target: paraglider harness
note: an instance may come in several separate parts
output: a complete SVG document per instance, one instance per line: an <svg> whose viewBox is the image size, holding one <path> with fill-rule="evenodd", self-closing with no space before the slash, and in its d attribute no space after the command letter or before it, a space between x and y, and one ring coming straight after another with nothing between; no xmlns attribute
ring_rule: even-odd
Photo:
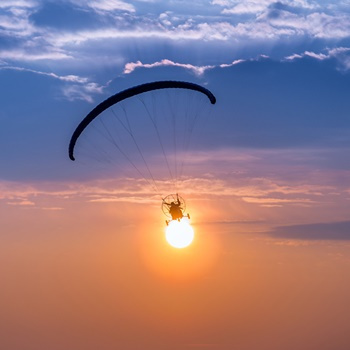
<svg viewBox="0 0 350 350"><path fill-rule="evenodd" d="M172 220L166 220L166 224L168 225L170 221L175 220L181 221L179 220L183 218L183 217L187 217L190 218L190 216L189 214L185 215L183 213L183 209L181 206L181 202L179 198L178 194L176 194L176 201L172 201L171 203L167 203L165 199L167 198L164 198L163 201L163 205L166 206L170 215Z"/></svg>

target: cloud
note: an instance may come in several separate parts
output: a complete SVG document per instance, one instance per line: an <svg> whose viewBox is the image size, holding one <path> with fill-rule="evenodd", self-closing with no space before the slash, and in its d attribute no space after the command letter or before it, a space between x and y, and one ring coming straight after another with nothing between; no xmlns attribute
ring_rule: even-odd
<svg viewBox="0 0 350 350"><path fill-rule="evenodd" d="M22 200L18 201L15 201L6 203L9 205L16 206L33 206L36 204L32 201L28 200Z"/></svg>
<svg viewBox="0 0 350 350"><path fill-rule="evenodd" d="M23 72L27 72L48 77L59 80L68 84L64 86L63 85L62 90L63 96L67 98L70 101L79 100L83 100L89 102L93 102L92 94L101 94L105 87L98 84L94 82L89 81L89 79L85 77L81 77L76 75L59 75L52 72L46 72L20 67L5 65L0 66L0 70L13 70Z"/></svg>
<svg viewBox="0 0 350 350"><path fill-rule="evenodd" d="M159 202L158 200L141 196L123 196L115 197L117 196L103 197L102 195L102 197L94 199L90 199L89 202L94 203L104 203L119 202L128 203L147 204L154 204Z"/></svg>
<svg viewBox="0 0 350 350"><path fill-rule="evenodd" d="M70 12L73 18L83 12L93 16L79 21L79 29L66 27L62 30L62 24L42 24L38 19L49 13L50 2L36 1L9 1L1 2L0 11L0 35L8 39L0 57L5 60L15 60L27 62L42 60L84 59L86 53L85 49L91 45L103 45L107 54L115 51L115 45L111 45L113 40L133 39L138 40L148 39L154 42L161 41L177 42L182 46L194 41L201 45L203 40L214 43L234 43L236 47L244 47L250 42L269 41L278 42L287 38L302 40L309 37L330 40L349 37L350 29L350 15L335 8L331 10L312 1L300 0L277 2L270 0L231 1L219 0L212 1L213 11L199 16L193 16L190 11L175 11L180 4L175 2L169 11L165 11L142 13L144 6L137 2L132 3L118 0L90 0L84 3L76 0L64 0L65 11ZM201 74L209 65L204 64L191 68L196 74ZM91 26L91 18L96 19L96 26ZM197 2L196 6L205 8L202 2ZM105 43L110 44L110 49L106 48ZM216 12L219 7L221 14ZM232 18L232 12L237 15ZM120 11L125 12L121 16Z"/></svg>
<svg viewBox="0 0 350 350"><path fill-rule="evenodd" d="M215 67L210 65L204 66L197 66L190 64L177 63L167 59L163 59L163 60L149 64L143 64L141 61L126 63L124 69L123 74L128 74L132 73L136 68L144 67L142 68L152 68L164 66L170 66L179 67L193 71L196 75L203 75L206 70L214 68Z"/></svg>
<svg viewBox="0 0 350 350"><path fill-rule="evenodd" d="M85 10L91 9L100 15L110 14L114 12L131 12L131 13L135 12L135 7L128 2L120 0L89 0L83 2L79 0L67 0L76 6L82 9L87 9Z"/></svg>
<svg viewBox="0 0 350 350"><path fill-rule="evenodd" d="M36 11L39 5L38 1L30 1L32 0L24 1L19 0L9 1L5 0L0 2L0 35L7 36L14 38L19 37L29 37L35 33L39 33L38 29L31 23L30 19L30 15Z"/></svg>
<svg viewBox="0 0 350 350"><path fill-rule="evenodd" d="M35 74L47 76L56 79L67 82L82 83L82 84L88 82L88 78L76 76L77 75L66 75L61 76L51 72L44 72L26 68L13 66L2 66L4 67L0 67L0 69L14 70L19 71L34 73Z"/></svg>
<svg viewBox="0 0 350 350"><path fill-rule="evenodd" d="M70 59L74 58L67 53L61 50L54 49L50 51L44 52L40 52L28 50L20 49L15 49L11 50L6 50L0 51L0 56L2 59L19 61L26 62L34 62L40 60L58 60Z"/></svg>
<svg viewBox="0 0 350 350"><path fill-rule="evenodd" d="M317 53L310 51L305 51L304 53L300 54L295 54L285 57L285 59L291 61L297 59L299 59L305 57L311 57L318 60L325 60L330 58L332 56L322 53Z"/></svg>
<svg viewBox="0 0 350 350"><path fill-rule="evenodd" d="M86 6L90 7L96 11L104 11L102 12L116 11L114 10L120 11L135 12L135 7L129 3L125 2L126 1L114 0L91 0L86 2Z"/></svg>
<svg viewBox="0 0 350 350"><path fill-rule="evenodd" d="M147 17L135 15L118 23L118 27L107 26L93 30L82 30L73 32L57 33L51 33L49 41L55 46L62 47L66 45L82 43L86 41L97 40L132 38L142 38L165 39L174 41L181 40L235 41L263 39L277 40L286 37L301 37L306 36L322 38L344 38L349 36L350 23L348 14L340 15L339 13L329 14L321 12L313 12L309 14L295 13L286 10L265 8L267 3L263 4L259 2L248 2L236 6L251 6L261 8L261 13L254 19L241 18L237 21L231 21L224 15L220 21L209 17L190 18L177 15L170 16L168 12L160 14L156 17Z"/></svg>
<svg viewBox="0 0 350 350"><path fill-rule="evenodd" d="M302 53L297 54L297 53L285 57L285 60L290 61L307 57L313 58L320 61L326 60L333 59L337 60L338 64L342 69L346 70L350 69L350 47L335 47L333 48L328 48L321 52L317 53L312 51L305 51Z"/></svg>
<svg viewBox="0 0 350 350"><path fill-rule="evenodd" d="M235 0L214 0L210 3L213 5L217 5L223 7L222 14L234 14L238 15L245 14L249 14L258 15L263 12L270 8L281 7L293 9L293 8L297 9L312 10L318 9L320 7L317 3L313 1L301 0L285 0L281 2L274 0L245 0L241 1Z"/></svg>
<svg viewBox="0 0 350 350"><path fill-rule="evenodd" d="M2 0L0 3L0 8L12 10L18 8L32 8L37 6L38 5L38 1L32 0Z"/></svg>
<svg viewBox="0 0 350 350"><path fill-rule="evenodd" d="M231 4L230 0L212 0L211 3L213 5L225 6L229 6Z"/></svg>
<svg viewBox="0 0 350 350"><path fill-rule="evenodd" d="M299 220L304 217L304 222L321 218L325 220L345 220L347 216L347 205L349 197L349 180L338 180L342 177L348 179L348 172L340 172L324 171L310 162L312 158L318 156L307 150L263 150L228 148L224 149L189 153L189 161L191 168L191 175L178 182L177 190L199 205L204 202L213 210L217 221L248 220L266 220L269 224L272 216L285 214L289 221L293 215ZM148 203L159 206L159 197L145 180L134 178L122 178L123 174L117 173L118 178L84 181L33 183L0 182L0 206L21 203L35 203L35 208L67 208L72 200L98 205L113 203ZM158 192L166 194L174 183L169 179L157 181ZM319 150L319 154L324 154L324 150Z"/></svg>
<svg viewBox="0 0 350 350"><path fill-rule="evenodd" d="M306 198L297 198L293 199L279 198L257 197L242 197L242 200L248 203L253 203L258 204L264 207L280 207L284 205L285 204L292 204L302 206L310 205L314 203L315 202L311 200Z"/></svg>
<svg viewBox="0 0 350 350"><path fill-rule="evenodd" d="M165 66L180 67L191 71L195 74L199 76L203 75L207 71L218 67L221 68L227 68L248 61L244 59L238 59L231 62L227 64L225 63L217 65L213 65L197 66L192 64L186 63L180 63L167 59L161 59L163 60L151 63L142 63L141 61L133 62L126 63L124 67L123 73L128 74L132 73L135 69L140 68L155 68ZM250 61L259 60L259 59L250 59Z"/></svg>
<svg viewBox="0 0 350 350"><path fill-rule="evenodd" d="M70 101L78 100L82 100L91 103L94 101L92 96L90 95L95 94L100 94L103 92L104 86L100 86L99 84L91 82L89 82L89 83L81 85L69 85L62 88L63 95Z"/></svg>
<svg viewBox="0 0 350 350"><path fill-rule="evenodd" d="M305 56L302 54L294 54L290 55L284 58L287 60L291 61L297 59L303 58Z"/></svg>
<svg viewBox="0 0 350 350"><path fill-rule="evenodd" d="M237 36L249 34L249 27L245 27L243 32L242 27L236 27L227 22L207 23L208 22L198 23L189 22L168 28L169 24L165 27L158 21L154 23L142 19L138 22L136 18L137 26L132 25L125 28L108 27L95 30L84 30L75 32L57 33L50 33L47 39L52 46L60 48L70 45L74 45L81 44L88 41L101 41L115 39L161 39L175 41L181 40L190 41L204 40L213 41L226 41L230 39L238 39Z"/></svg>
<svg viewBox="0 0 350 350"><path fill-rule="evenodd" d="M223 9L222 12L224 14L241 14L254 13L252 14L258 13L266 9L266 5L270 2L258 1L247 1L245 2L239 3L237 4L233 7Z"/></svg>
<svg viewBox="0 0 350 350"><path fill-rule="evenodd" d="M219 67L224 68L230 67L235 65L246 61L247 60L242 59L238 59L236 60L235 60L228 64L220 64Z"/></svg>
<svg viewBox="0 0 350 350"><path fill-rule="evenodd" d="M256 62L261 60L262 58L269 59L270 57L262 54L255 58L237 59L229 63L223 63L215 65L208 65L200 66L187 63L183 63L175 62L169 59L164 59L151 63L144 63L140 61L133 62L129 62L124 65L123 74L129 74L133 72L138 68L145 68L150 69L160 67L179 67L191 71L198 76L202 75L207 71L216 68L227 68L246 62ZM297 59L301 59L307 57L317 60L322 61L335 58L344 70L350 69L350 48L346 47L338 47L330 49L328 48L325 53L323 52L304 51L303 53L295 53L285 57L280 60L281 62L288 61L293 61Z"/></svg>
<svg viewBox="0 0 350 350"><path fill-rule="evenodd" d="M52 211L60 211L65 209L61 207L44 207L40 209L43 209L41 210Z"/></svg>
<svg viewBox="0 0 350 350"><path fill-rule="evenodd" d="M350 221L342 221L338 222L314 223L309 224L293 225L279 226L275 227L268 233L276 238L290 239L303 240L350 240Z"/></svg>
<svg viewBox="0 0 350 350"><path fill-rule="evenodd" d="M267 30L271 31L275 31L276 34L283 29L291 29L290 36L300 36L305 35L313 38L332 39L339 39L349 37L349 31L350 27L349 16L348 14L340 14L338 13L330 14L323 12L314 12L309 14L295 13L282 9L269 9L257 17L257 23L264 23L268 25Z"/></svg>

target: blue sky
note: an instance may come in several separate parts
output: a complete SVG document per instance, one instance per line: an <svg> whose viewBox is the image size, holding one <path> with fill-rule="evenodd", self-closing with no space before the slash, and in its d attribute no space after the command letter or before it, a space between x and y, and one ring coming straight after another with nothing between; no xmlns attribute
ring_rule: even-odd
<svg viewBox="0 0 350 350"><path fill-rule="evenodd" d="M5 181L65 181L82 179L87 171L79 169L67 158L67 147L72 132L83 117L98 103L112 94L134 85L155 80L175 79L195 82L210 88L219 99L212 116L215 120L210 127L210 141L197 143L204 156L199 172L212 173L214 159L217 172L211 175L228 182L223 187L237 180L230 173L245 174L247 181L259 181L272 173L274 178L268 181L304 188L301 182L306 173L312 177L318 170L326 179L317 179L322 195L339 192L339 203L347 202L350 185L348 179L349 126L350 36L349 5L344 1L231 1L227 0L193 1L189 7L184 1L82 1L67 0L57 1L1 1L0 8L0 66L2 105L0 116L2 124L1 132L0 177ZM267 203L271 200L282 206L284 200L289 201L280 190L270 199L270 189L264 189ZM303 194L300 202L315 200ZM245 200L260 202L262 198L250 199ZM316 185L312 180L307 180L309 186ZM338 219L347 220L342 213Z"/></svg>
<svg viewBox="0 0 350 350"><path fill-rule="evenodd" d="M218 122L211 129L216 138L206 150L231 149L235 152L248 149L280 152L282 161L285 150L295 149L297 153L310 148L308 163L321 168L348 170L347 156L349 145L349 102L350 34L349 7L346 2L332 1L193 1L191 6L185 6L183 1L69 1L17 1L1 2L0 31L1 39L0 66L2 98L1 121L1 176L4 180L69 178L75 176L67 157L66 150L71 133L82 118L92 107L110 95L133 85L158 79L182 79L205 85L213 91L219 100L215 111Z"/></svg>

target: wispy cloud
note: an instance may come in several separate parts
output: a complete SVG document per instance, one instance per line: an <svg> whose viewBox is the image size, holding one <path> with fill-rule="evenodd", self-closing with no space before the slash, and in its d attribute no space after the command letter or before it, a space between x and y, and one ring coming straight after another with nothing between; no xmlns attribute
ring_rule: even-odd
<svg viewBox="0 0 350 350"><path fill-rule="evenodd" d="M234 6L226 7L228 5L224 5L225 7L222 11L223 14L248 14L246 13L254 14L258 13L264 10L269 2L270 1L244 1L246 2L236 3Z"/></svg>
<svg viewBox="0 0 350 350"><path fill-rule="evenodd" d="M135 7L129 3L124 1L118 0L91 0L86 2L86 6L90 7L96 11L100 11L104 12L111 11L116 11L114 10L120 11L135 12ZM75 0L75 3L82 4L81 2L76 2Z"/></svg>
<svg viewBox="0 0 350 350"><path fill-rule="evenodd" d="M200 43L204 41L215 43L233 42L237 48L246 46L247 42L271 41L276 43L287 38L302 40L306 38L318 38L326 41L350 37L350 14L323 6L314 1L298 0L290 0L279 3L271 0L252 0L242 1L212 0L213 13L205 11L206 15L197 16L185 11L174 12L176 1L173 5L172 11L154 12L140 12L140 2L131 3L119 0L90 0L84 3L76 0L68 0L64 1L65 9L72 5L72 10L78 8L80 13L89 13L96 17L99 26L92 26L87 22L76 27L57 30L54 26L43 26L31 15L40 13L43 8L50 8L50 1L2 1L0 7L0 35L8 39L8 44L0 52L0 59L11 61L35 62L39 60L61 60L68 59L84 61L86 46L107 43L113 52L115 46L110 43L126 39L160 41L176 42L185 45L192 41ZM196 74L202 74L203 70L209 69L212 64L189 67ZM205 7L204 3L196 2L196 6ZM137 67L138 61L133 64Z"/></svg>
<svg viewBox="0 0 350 350"><path fill-rule="evenodd" d="M13 38L18 37L20 38L27 37L40 32L30 20L30 15L36 11L39 6L39 2L30 0L26 1L17 0L11 1L5 0L0 2L0 35L9 36Z"/></svg>
<svg viewBox="0 0 350 350"><path fill-rule="evenodd" d="M65 209L61 207L60 207L43 207L40 209L47 211L61 211Z"/></svg>
<svg viewBox="0 0 350 350"><path fill-rule="evenodd" d="M6 204L13 206L33 206L36 204L32 201L28 200L21 200L17 201L10 201Z"/></svg>
<svg viewBox="0 0 350 350"><path fill-rule="evenodd" d="M300 154L295 154L295 161L290 161L293 155L281 150L266 151L250 150L240 151L227 149L216 151L207 151L200 154L194 153L190 159L196 160L196 164L191 162L194 172L198 169L198 174L181 180L178 185L179 191L190 193L194 196L198 194L223 198L234 198L253 205L263 206L295 206L328 205L336 198L346 200L348 194L349 184L338 185L336 181L339 175L335 174L334 179L327 177L326 173L320 173L318 178L313 172L313 166L299 165L298 174L294 174L292 179L285 177L285 172L295 168L296 159L300 159ZM79 183L63 184L44 184L38 187L32 184L18 186L15 182L4 182L0 183L1 194L0 199L6 202L27 201L36 202L38 198L47 196L62 200L74 197L84 198L91 202L121 201L138 202L154 197L154 191L144 179L126 178L120 178ZM170 184L168 180L157 180L157 186L161 192L167 193ZM274 167L273 162L279 157L277 152L284 161L283 171L278 161L278 167ZM209 169L220 169L219 173ZM310 181L305 180L310 176Z"/></svg>
<svg viewBox="0 0 350 350"><path fill-rule="evenodd" d="M183 63L175 62L169 59L164 59L151 63L144 63L140 61L125 63L123 73L125 74L129 74L133 72L138 68L145 68L150 69L165 66L179 67L190 71L199 76L203 75L208 70L216 68L228 68L241 63L248 62L258 61L263 58L268 59L269 57L265 55L259 55L258 57L246 59L237 59L229 63L223 63L215 65L209 65L199 66L188 63ZM301 53L295 53L286 57L281 59L281 61L291 61L308 57L321 61L333 58L337 60L343 69L350 69L350 48L344 47L340 47L336 48L328 49L324 52L305 51Z"/></svg>
<svg viewBox="0 0 350 350"><path fill-rule="evenodd" d="M76 76L77 75L63 75L61 76L51 72L45 72L21 67L11 66L6 66L8 65L0 67L0 69L13 70L28 72L35 74L47 76L56 79L63 81L69 82L82 83L86 83L88 82L88 78Z"/></svg>
<svg viewBox="0 0 350 350"><path fill-rule="evenodd" d="M2 1L0 4L0 8L7 9L11 10L12 12L14 9L21 8L32 8L37 6L38 5L38 1L32 0L2 0Z"/></svg>
<svg viewBox="0 0 350 350"><path fill-rule="evenodd" d="M142 68L153 68L163 66L168 66L179 67L193 71L196 75L202 75L206 70L214 68L215 67L210 65L204 66L197 66L190 64L186 64L175 62L172 61L167 59L163 59L163 60L149 64L145 64L140 61L127 63L125 65L123 73L128 74L132 73L136 68L144 67Z"/></svg>
<svg viewBox="0 0 350 350"><path fill-rule="evenodd" d="M219 67L224 68L230 67L235 65L246 61L247 60L242 59L238 59L231 62L232 63L226 64L224 63L219 65Z"/></svg>
<svg viewBox="0 0 350 350"><path fill-rule="evenodd" d="M259 21L267 23L278 31L278 30L290 28L292 30L291 35L296 36L306 35L310 37L328 39L332 38L337 39L345 38L349 36L349 31L350 27L348 15L330 14L321 12L317 12L305 15L301 15L285 11L279 11L272 16L269 11L259 16Z"/></svg>
<svg viewBox="0 0 350 350"><path fill-rule="evenodd" d="M327 48L322 52L305 51L302 53L296 53L289 56L285 57L285 60L290 61L306 57L310 57L315 59L321 61L329 59L336 59L341 67L346 70L350 69L350 47L336 47L331 49Z"/></svg>
<svg viewBox="0 0 350 350"><path fill-rule="evenodd" d="M252 14L257 15L262 12L267 10L272 6L277 5L292 8L311 10L315 10L321 7L314 1L302 0L286 0L282 2L277 2L274 0L245 0L241 1L235 0L212 0L212 5L222 6L222 14L238 14L236 15L245 14Z"/></svg>
<svg viewBox="0 0 350 350"><path fill-rule="evenodd" d="M70 85L62 87L62 91L64 96L70 101L79 100L88 101L86 102L92 103L94 100L92 95L97 94L101 94L103 91L104 87L99 85L99 84L91 82L81 85Z"/></svg>
<svg viewBox="0 0 350 350"><path fill-rule="evenodd" d="M11 50L6 50L0 51L0 58L8 60L20 61L25 62L36 62L40 60L55 60L60 61L58 60L72 59L73 57L66 52L59 50L54 49L50 51L44 52L40 52L22 49L13 49Z"/></svg>
<svg viewBox="0 0 350 350"><path fill-rule="evenodd" d="M46 72L20 67L12 66L4 64L5 65L0 66L0 70L12 70L31 73L38 75L40 75L59 80L68 84L61 88L64 97L70 101L77 100L83 100L89 102L93 102L93 95L102 93L105 86L102 86L94 82L92 82L86 77L82 77L75 75L59 75L55 73L51 72Z"/></svg>
<svg viewBox="0 0 350 350"><path fill-rule="evenodd" d="M118 202L129 203L148 204L153 204L158 203L156 199L149 198L142 196L113 196L105 197L101 196L103 197L92 199L90 199L89 202L94 203L105 203Z"/></svg>
<svg viewBox="0 0 350 350"><path fill-rule="evenodd" d="M183 63L175 62L171 60L167 59L163 59L163 60L151 63L142 63L141 61L133 62L126 63L124 67L123 73L128 74L132 73L135 69L140 68L153 68L165 66L179 67L191 71L195 74L199 76L203 75L206 71L211 69L218 68L226 68L248 61L245 59L239 59L235 60L230 63L226 64L226 63L215 65L211 65L199 66L187 63ZM259 60L259 58L255 59L250 59L249 61Z"/></svg>
<svg viewBox="0 0 350 350"><path fill-rule="evenodd" d="M301 37L306 36L322 38L344 38L349 36L349 15L336 13L332 14L316 11L309 13L294 13L286 9L270 8L272 1L250 1L252 2L237 3L234 8L223 10L223 13L233 13L258 12L257 17L252 19L243 18L237 21L231 21L229 17L223 16L221 20L203 17L194 18L175 15L171 16L167 13L162 13L157 17L148 17L140 16L136 13L129 18L129 22L122 21L117 28L110 26L92 30L87 29L78 31L61 33L51 33L49 41L56 47L62 47L66 45L81 43L93 40L99 40L132 38L136 39L146 38L174 40L185 40L232 41L253 39L277 40L284 37ZM306 1L292 1L292 5L310 9L319 8Z"/></svg>
<svg viewBox="0 0 350 350"><path fill-rule="evenodd" d="M258 197L243 197L242 200L249 203L253 203L258 204L265 207L275 207L279 206L280 207L284 204L292 204L301 206L310 205L314 203L315 202L307 198L292 198L288 199L284 198L280 198Z"/></svg>

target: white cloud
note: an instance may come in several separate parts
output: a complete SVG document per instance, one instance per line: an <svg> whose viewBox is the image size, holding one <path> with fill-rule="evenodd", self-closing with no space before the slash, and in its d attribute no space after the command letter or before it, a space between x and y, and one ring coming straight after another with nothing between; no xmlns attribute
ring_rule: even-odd
<svg viewBox="0 0 350 350"><path fill-rule="evenodd" d="M70 59L73 57L66 53L61 50L53 50L49 52L31 52L28 50L18 49L13 50L6 50L0 51L0 58L9 60L26 61L50 60L57 60Z"/></svg>
<svg viewBox="0 0 350 350"><path fill-rule="evenodd" d="M65 33L52 33L48 39L51 44L56 47L63 47L67 45L75 45L90 41L102 41L114 39L142 39L146 38L159 39L164 39L173 41L180 40L208 40L212 41L214 40L225 41L240 33L235 27L228 22L206 23L206 22L197 24L186 22L170 29L166 28L162 25L157 24L141 23L138 26L131 29L106 28L92 31L84 31Z"/></svg>
<svg viewBox="0 0 350 350"><path fill-rule="evenodd" d="M193 71L198 76L202 75L208 70L216 68L227 68L248 61L243 59L238 59L231 62L227 64L225 63L217 65L198 66L187 63L182 63L174 62L168 59L164 59L153 63L143 63L140 61L134 62L130 62L125 64L123 73L128 74L132 73L135 69L140 68L154 68L163 66L167 66L180 67L189 70ZM256 59L250 59L250 61L259 60L260 57L268 58L269 56L261 55Z"/></svg>
<svg viewBox="0 0 350 350"><path fill-rule="evenodd" d="M350 29L350 19L349 15L338 14L332 15L320 12L315 12L307 15L291 13L291 12L279 10L277 16L270 17L270 12L268 11L261 14L258 18L258 22L267 23L272 31L274 28L276 33L282 29L290 29L290 35L298 36L305 35L316 38L331 39L329 38L337 39L349 37Z"/></svg>
<svg viewBox="0 0 350 350"><path fill-rule="evenodd" d="M305 51L304 53L300 54L295 54L285 57L286 60L291 61L296 59L300 59L306 56L309 57L311 57L318 60L322 60L329 59L331 56L328 54L321 53L317 53L310 51Z"/></svg>
<svg viewBox="0 0 350 350"><path fill-rule="evenodd" d="M250 14L257 15L265 11L272 5L278 3L276 0L214 0L210 3L213 5L217 5L223 7L222 14L235 14L239 15L244 14ZM285 0L280 2L280 4L288 6L292 8L300 8L310 10L314 10L320 7L315 1L299 0Z"/></svg>
<svg viewBox="0 0 350 350"><path fill-rule="evenodd" d="M144 68L153 68L163 66L170 66L179 67L193 71L196 75L202 75L207 69L211 69L215 67L213 66L197 66L190 64L185 64L174 62L170 60L166 59L163 59L163 60L149 64L144 64L140 61L127 63L124 68L124 74L129 74L132 72L137 68L143 67Z"/></svg>
<svg viewBox="0 0 350 350"><path fill-rule="evenodd" d="M344 47L339 47L337 48L328 49L327 48L326 53L317 53L310 51L305 51L304 53L298 54L293 54L289 56L285 57L285 60L290 61L292 61L296 59L300 59L307 56L307 57L311 57L318 60L324 60L333 58L337 60L338 61L341 68L346 70L350 69L350 48Z"/></svg>
<svg viewBox="0 0 350 350"><path fill-rule="evenodd" d="M114 39L121 39L132 38L137 39L148 38L172 40L193 40L226 41L232 40L236 42L251 39L277 40L283 37L301 37L307 35L314 37L325 38L340 38L349 36L350 30L350 23L349 18L345 17L341 18L320 14L307 16L306 18L293 14L288 13L276 19L270 19L265 16L261 16L254 22L248 21L239 23L234 25L226 21L218 22L203 22L197 23L189 21L175 26L168 23L166 27L158 23L146 23L139 22L138 25L128 29L112 28L112 27L95 30L87 30L74 32L58 33L51 33L47 39L53 46L62 48L67 45L75 45L83 43L87 41L102 41Z"/></svg>
<svg viewBox="0 0 350 350"><path fill-rule="evenodd" d="M91 82L88 78L75 75L58 75L52 72L46 72L20 67L4 65L5 66L0 66L0 70L13 70L32 73L34 74L46 76L55 79L68 83L68 85L62 87L62 92L64 97L66 97L69 101L78 100L83 100L89 102L93 102L92 94L102 94L104 87L94 82ZM73 85L69 85L70 82Z"/></svg>
<svg viewBox="0 0 350 350"><path fill-rule="evenodd" d="M64 97L68 99L69 101L80 100L86 101L90 103L94 102L92 95L98 93L102 93L103 89L103 87L95 83L87 83L89 84L81 85L69 85L62 88L62 92Z"/></svg>
<svg viewBox="0 0 350 350"><path fill-rule="evenodd" d="M246 61L247 60L240 59L238 59L233 61L229 64L220 64L219 67L224 68L233 66Z"/></svg>
<svg viewBox="0 0 350 350"><path fill-rule="evenodd" d="M171 20L172 20L169 15L169 13L162 13L159 15L159 19L162 24L166 26L172 26L172 24Z"/></svg>
<svg viewBox="0 0 350 350"><path fill-rule="evenodd" d="M3 10L0 14L0 35L8 36L13 38L16 37L27 37L32 35L38 32L38 29L33 25L29 19L30 15L37 10L38 4L36 1L27 0L29 1L14 0L12 1L2 0L0 3L0 10Z"/></svg>
<svg viewBox="0 0 350 350"><path fill-rule="evenodd" d="M231 8L227 8L222 11L223 14L244 14L251 13L256 14L254 13L259 13L266 9L266 2L265 4L263 0L262 2L258 1L260 2L247 2L239 3L235 6Z"/></svg>
<svg viewBox="0 0 350 350"><path fill-rule="evenodd" d="M212 0L211 4L214 5L224 6L228 6L232 3L228 0Z"/></svg>
<svg viewBox="0 0 350 350"><path fill-rule="evenodd" d="M304 56L301 54L293 54L289 56L284 57L286 58L284 59L291 61L293 60L302 58Z"/></svg>
<svg viewBox="0 0 350 350"><path fill-rule="evenodd" d="M305 51L304 55L307 56L312 57L318 60L324 60L328 58L329 58L329 56L321 53L317 54L313 52L307 51Z"/></svg>
<svg viewBox="0 0 350 350"><path fill-rule="evenodd" d="M88 7L101 14L113 11L118 11L135 12L135 7L131 4L127 2L119 0L89 0L85 2L78 0L70 0L71 2L80 7Z"/></svg>
<svg viewBox="0 0 350 350"><path fill-rule="evenodd" d="M86 83L88 82L88 78L76 76L77 75L64 75L60 76L54 73L50 72L46 72L38 71L31 69L21 67L9 66L2 66L4 67L0 67L0 69L13 70L28 72L40 75L42 75L54 78L60 80L68 82L83 83L81 84Z"/></svg>
<svg viewBox="0 0 350 350"><path fill-rule="evenodd" d="M26 18L17 24L10 18L6 19L8 36L16 35L16 29L11 29L10 25L22 28L17 34L26 36L36 31L37 35L35 42L38 46L39 39L48 52L59 48L62 55L70 56L66 49L73 46L75 51L79 54L79 45L88 42L106 42L111 40L128 39L161 39L173 41L179 40L194 41L202 40L213 41L230 41L237 44L246 43L247 39L254 40L271 40L276 41L286 37L294 38L307 36L328 39L350 37L350 16L337 12L330 14L319 12L312 12L316 7L312 2L304 1L289 1L288 4L311 9L306 13L298 14L286 11L278 10L278 16L269 17L270 11L268 7L273 1L267 0L262 1L230 2L231 8L222 10L230 12L259 11L256 18L237 17L237 21L231 21L230 17L223 15L221 19L217 17L203 16L194 17L172 12L165 12L155 15L146 14L138 16L134 8L126 8L130 14L117 21L116 26L104 26L94 29L87 27L81 30L49 31L42 33L30 23ZM115 9L123 7L126 3L118 1L110 2L101 2L91 1L86 4L95 9ZM212 4L223 6L229 2L223 1L213 1Z"/></svg>
<svg viewBox="0 0 350 350"><path fill-rule="evenodd" d="M38 6L38 2L33 0L2 0L0 3L0 8L6 9L21 8L34 8L34 7Z"/></svg>
<svg viewBox="0 0 350 350"><path fill-rule="evenodd" d="M0 35L16 40L7 48L0 50L0 60L15 60L29 63L41 60L48 60L81 59L86 53L86 48L93 45L103 45L108 56L108 46L115 52L115 41L129 39L141 40L146 39L185 42L197 41L226 42L233 44L238 48L255 42L276 43L287 38L301 40L308 37L329 40L346 38L350 36L350 16L345 12L323 8L314 1L300 0L285 0L281 4L304 9L304 11L290 11L286 9L272 9L273 0L251 0L243 1L215 0L211 1L211 5L216 6L227 14L236 13L234 17L226 15L210 15L192 16L184 11L178 12L172 6L172 12L168 11L157 13L138 13L137 3L117 0L90 0L84 3L77 0L64 0L82 8L86 11L95 11L101 19L101 23L107 23L94 28L88 25L79 29L56 30L52 28L45 28L37 26L30 15L39 8L40 1L22 1L2 1L0 7L3 13L0 17ZM125 11L129 13L125 16L119 16L114 27L108 21L104 21L105 16L112 14L116 11ZM199 75L212 67L206 65L200 66L184 67ZM128 66L125 73L138 67L140 63L136 61ZM349 67L350 63L344 53L343 61L344 66ZM254 15L252 16L240 16L240 12ZM297 57L290 55L290 60ZM85 65L89 61L84 59ZM183 64L172 62L177 65Z"/></svg>
<svg viewBox="0 0 350 350"><path fill-rule="evenodd" d="M348 53L350 52L350 48L348 47L335 47L337 48L329 49L329 54L332 56L338 56L340 54Z"/></svg>
<svg viewBox="0 0 350 350"><path fill-rule="evenodd" d="M124 1L116 0L92 0L87 2L87 5L95 10L100 11L98 10L106 11L123 10L121 11L135 12L135 10L134 6Z"/></svg>

